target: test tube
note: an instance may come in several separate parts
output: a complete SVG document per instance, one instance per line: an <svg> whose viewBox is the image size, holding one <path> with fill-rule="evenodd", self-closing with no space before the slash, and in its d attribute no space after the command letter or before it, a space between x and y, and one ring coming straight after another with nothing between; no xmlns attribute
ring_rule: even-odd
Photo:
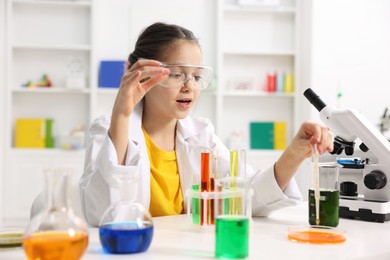
<svg viewBox="0 0 390 260"><path fill-rule="evenodd" d="M203 151L201 154L201 192L206 192L210 191L210 151L206 150L208 151ZM210 223L208 210L210 207L208 200L206 200L202 198L201 201L201 210L200 223L201 225L208 224Z"/></svg>
<svg viewBox="0 0 390 260"><path fill-rule="evenodd" d="M215 189L215 179L219 177L218 166L218 154L217 150L215 151L213 151L212 155L211 168L212 168L210 176L210 185L209 189L214 195ZM209 212L210 212L209 217L209 222L210 224L214 224L215 220L215 214L214 209L215 205L215 201L214 199L210 199Z"/></svg>
<svg viewBox="0 0 390 260"><path fill-rule="evenodd" d="M236 189L236 183L233 178L244 177L245 177L246 173L246 155L245 150L231 150L230 153L230 176L232 179L231 186L230 184L230 189L232 190ZM229 200L229 210L230 214L234 213L241 214L242 208L242 203L241 198L232 198L230 199Z"/></svg>
<svg viewBox="0 0 390 260"><path fill-rule="evenodd" d="M216 192L214 193L217 198L216 197L217 203L214 199L212 203L213 205L213 213L212 211L213 219L212 217L213 223L215 222L216 211L217 211L219 215L223 210L224 204L223 206L224 201L220 196L219 198L219 194L221 194L224 188L220 185L216 185L216 180L223 178L219 168L219 162L218 164L219 159L217 150L216 149L213 153L213 160L212 164L213 174L213 184L212 191ZM214 207L216 206L217 208Z"/></svg>
<svg viewBox="0 0 390 260"><path fill-rule="evenodd" d="M196 198L192 198L192 220L193 224L195 224L199 225L200 223L200 199L195 197ZM200 189L199 178L197 178L198 175L194 177L194 175L192 175L192 191L199 193Z"/></svg>

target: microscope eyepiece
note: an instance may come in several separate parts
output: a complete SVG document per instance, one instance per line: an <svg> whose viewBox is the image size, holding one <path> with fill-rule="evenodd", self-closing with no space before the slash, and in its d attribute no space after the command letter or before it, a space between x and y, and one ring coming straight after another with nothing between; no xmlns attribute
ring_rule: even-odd
<svg viewBox="0 0 390 260"><path fill-rule="evenodd" d="M309 88L305 90L303 94L316 109L320 112L326 105L319 97L311 88Z"/></svg>

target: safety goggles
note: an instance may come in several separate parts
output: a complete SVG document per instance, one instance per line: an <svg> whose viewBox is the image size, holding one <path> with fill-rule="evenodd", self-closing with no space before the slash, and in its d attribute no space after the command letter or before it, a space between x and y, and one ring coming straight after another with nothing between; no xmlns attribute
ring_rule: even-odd
<svg viewBox="0 0 390 260"><path fill-rule="evenodd" d="M168 78L160 83L161 86L172 89L183 88L181 87L188 86L192 87L198 90L202 90L206 89L209 85L212 78L212 68L207 66L203 66L176 64L172 64L162 63L160 67L168 68L170 71Z"/></svg>

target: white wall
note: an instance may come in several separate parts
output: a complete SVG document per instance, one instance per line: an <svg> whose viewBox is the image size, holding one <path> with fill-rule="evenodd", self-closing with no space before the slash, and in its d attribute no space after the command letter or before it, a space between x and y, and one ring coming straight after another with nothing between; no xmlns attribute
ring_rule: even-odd
<svg viewBox="0 0 390 260"><path fill-rule="evenodd" d="M192 30L199 39L204 53L204 64L215 65L211 63L215 60L214 53L214 47L215 23L213 7L215 1L203 0L192 1L172 0L157 1L153 0L134 1L122 0L109 1L103 0L97 0L98 4L97 17L99 17L97 23L97 55L99 60L104 59L126 59L134 48L135 41L142 29L153 23L158 21L178 24Z"/></svg>
<svg viewBox="0 0 390 260"><path fill-rule="evenodd" d="M302 32L300 36L302 49L301 60L303 90L309 87L313 88L328 105L358 109L372 124L377 125L386 107L390 107L390 43L390 1L386 0L301 0ZM312 119L320 122L318 111L302 96L299 100L299 109L302 119ZM308 161L302 164L296 177L299 186L305 199L307 195L308 175L310 169ZM337 100L337 91L342 91L343 97Z"/></svg>
<svg viewBox="0 0 390 260"><path fill-rule="evenodd" d="M0 59L0 88L1 90L5 89L5 65L4 67L5 61L5 24L5 1L0 1L0 57L4 57ZM0 153L0 187L3 187L3 174L5 171L4 161L5 153L4 151L5 147L5 135L4 131L5 131L4 127L5 121L4 122L5 116L5 105L4 94L0 94ZM4 194L3 193L4 189L0 189L0 215L2 217L3 207L3 198ZM0 226L2 222L2 218L0 217ZM5 93L4 91L1 93Z"/></svg>
<svg viewBox="0 0 390 260"><path fill-rule="evenodd" d="M343 94L340 104L341 107L346 107L358 110L374 124L378 124L386 106L390 108L390 0L315 0L312 5L312 34L311 87L316 90L328 105L338 106L336 95L340 88ZM313 109L313 116L317 116L318 112Z"/></svg>

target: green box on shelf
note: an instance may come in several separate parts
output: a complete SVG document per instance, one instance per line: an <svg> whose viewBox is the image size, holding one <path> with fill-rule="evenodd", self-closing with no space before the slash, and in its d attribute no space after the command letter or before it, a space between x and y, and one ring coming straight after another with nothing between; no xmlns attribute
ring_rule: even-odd
<svg viewBox="0 0 390 260"><path fill-rule="evenodd" d="M286 145L286 122L250 122L250 149L262 149L281 150L285 149Z"/></svg>
<svg viewBox="0 0 390 260"><path fill-rule="evenodd" d="M45 147L48 148L54 148L55 146L55 139L53 131L54 131L54 120L52 119L46 119L45 126Z"/></svg>

